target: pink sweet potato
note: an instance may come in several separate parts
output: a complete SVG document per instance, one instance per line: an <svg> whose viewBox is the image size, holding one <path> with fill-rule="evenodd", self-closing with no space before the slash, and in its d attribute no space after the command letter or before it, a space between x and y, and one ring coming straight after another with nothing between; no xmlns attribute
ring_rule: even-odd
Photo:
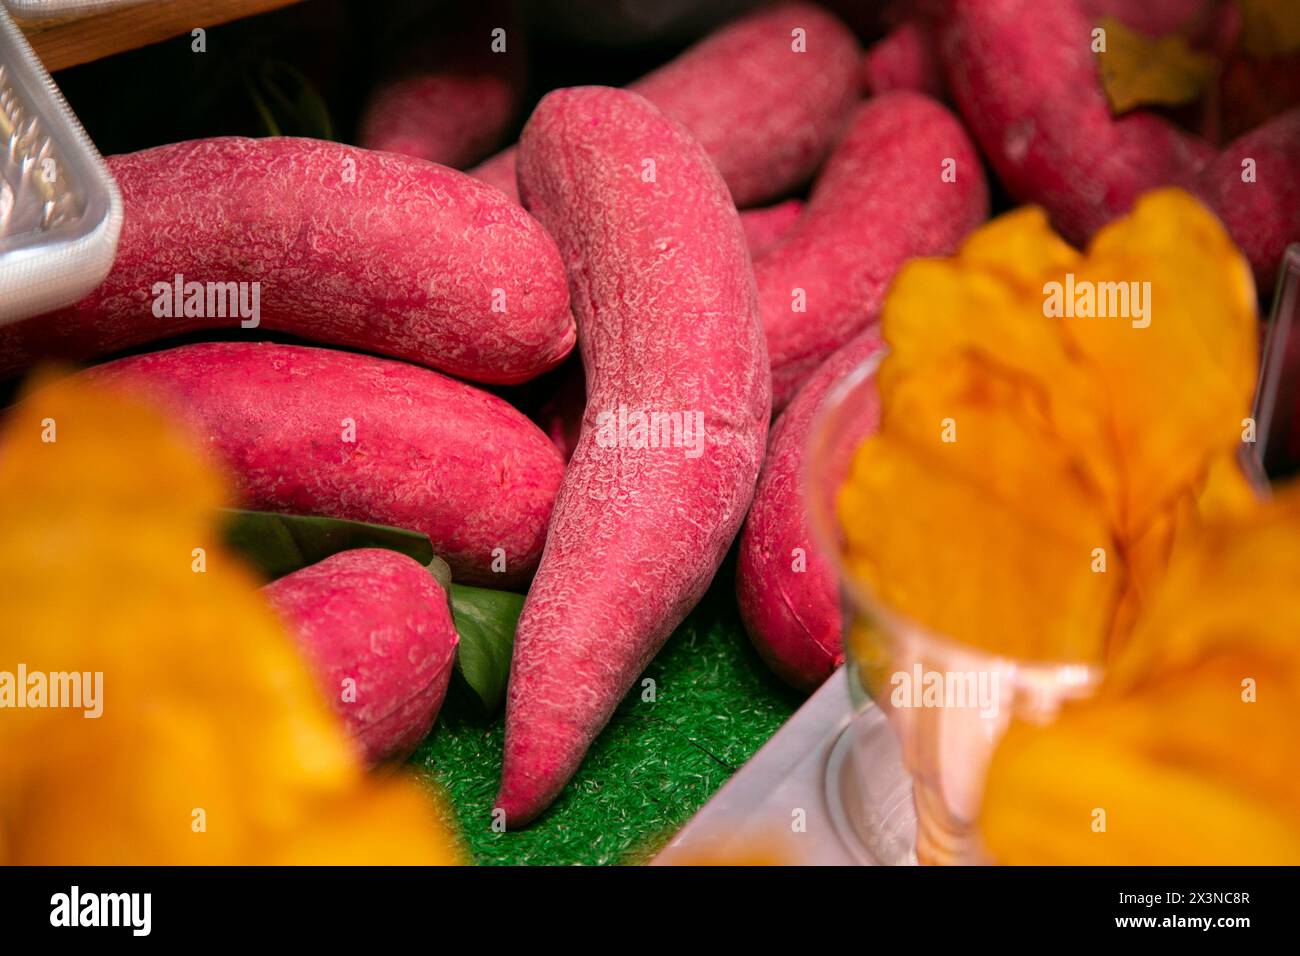
<svg viewBox="0 0 1300 956"><path fill-rule="evenodd" d="M1220 101L1223 125L1228 135L1234 137L1242 135L1300 105L1300 51L1263 60L1257 60L1242 56L1234 56L1225 64L1220 80Z"/></svg>
<svg viewBox="0 0 1300 956"><path fill-rule="evenodd" d="M927 22L919 18L906 21L873 46L864 54L861 70L861 80L864 91L875 94L899 90L909 90L926 94L937 99L943 99L946 93L941 66L931 31Z"/></svg>
<svg viewBox="0 0 1300 956"><path fill-rule="evenodd" d="M739 214L752 260L756 261L764 254L780 242L798 221L804 210L804 202L798 199L790 199L770 206L745 210Z"/></svg>
<svg viewBox="0 0 1300 956"><path fill-rule="evenodd" d="M340 716L368 766L407 757L429 732L445 696L458 640L445 592L426 568L407 556L383 549L359 549L339 553L268 584L262 591L298 643L333 710Z"/></svg>
<svg viewBox="0 0 1300 956"><path fill-rule="evenodd" d="M624 48L667 43L701 34L724 19L755 5L763 0L531 0L534 22L545 23L547 31L578 45Z"/></svg>
<svg viewBox="0 0 1300 956"><path fill-rule="evenodd" d="M195 329L227 329L260 336L249 323L318 341L391 355L478 381L504 383L523 381L559 363L572 348L575 335L559 253L543 229L517 206L465 174L411 158L313 140L220 138L159 147L107 160L124 198L124 220L116 261L107 279L90 295L72 307L0 329L0 375L44 357L85 359ZM257 315L244 321L231 306L230 289L251 308L257 293ZM205 285L186 289L180 310L170 289L176 281Z"/></svg>
<svg viewBox="0 0 1300 956"><path fill-rule="evenodd" d="M939 47L950 90L964 120L1008 191L1018 200L1044 206L1059 233L1081 245L1100 227L1129 211L1135 198L1144 191L1164 185L1189 185L1214 153L1209 145L1186 134L1151 112L1136 112L1114 119L1100 83L1096 55L1091 52L1091 23L1080 0L942 0Z"/></svg>
<svg viewBox="0 0 1300 956"><path fill-rule="evenodd" d="M526 583L539 559L553 502L564 468L559 454L540 429L502 399L429 370L390 360L317 348L259 343L203 343L125 358L87 371L87 375L130 384L165 407L174 408L229 469L246 508L325 516L398 526L426 533L459 581L508 588Z"/></svg>
<svg viewBox="0 0 1300 956"><path fill-rule="evenodd" d="M782 408L802 383L833 351L876 321L885 292L897 269L910 257L949 254L987 215L988 195L979 158L958 121L942 105L920 94L902 91L880 95L861 106L821 172L800 222L754 266L772 367L774 408Z"/></svg>
<svg viewBox="0 0 1300 956"><path fill-rule="evenodd" d="M396 65L371 96L360 122L359 143L366 148L400 153L461 169L476 162L500 145L519 107L525 79L525 32L519 28L506 3L495 2L480 8L441 12L410 25L396 57Z"/></svg>
<svg viewBox="0 0 1300 956"><path fill-rule="evenodd" d="M1195 185L1195 192L1215 211L1250 262L1261 291L1271 293L1284 252L1289 243L1300 241L1300 107L1287 112L1230 143L1202 173Z"/></svg>
<svg viewBox="0 0 1300 956"><path fill-rule="evenodd" d="M808 3L784 3L757 12L726 25L666 65L629 86L685 126L699 140L722 173L737 206L742 208L776 198L809 178L834 143L856 99L858 46L851 32L828 11ZM509 150L470 172L514 196L514 152ZM802 41L804 53L795 49Z"/></svg>
<svg viewBox="0 0 1300 956"><path fill-rule="evenodd" d="M808 494L805 485L805 451L813 424L835 386L883 347L879 332L873 327L839 349L813 373L772 427L766 457L740 541L736 573L737 596L744 626L761 657L779 676L797 688L810 691L823 682L843 660L839 593L835 570L817 544L810 529ZM825 501L831 501L847 472L850 453L840 461L826 461L819 476ZM857 424L861 427L849 437L856 442L868 436L878 425L879 405L863 408Z"/></svg>
<svg viewBox="0 0 1300 956"><path fill-rule="evenodd" d="M570 459L580 437L586 404L585 377L580 363L566 362L554 375L560 376L552 390L537 410L534 419L557 447L566 462Z"/></svg>
<svg viewBox="0 0 1300 956"><path fill-rule="evenodd" d="M767 360L743 230L725 184L699 143L645 99L628 91L591 87L556 91L544 98L522 133L519 182L525 204L555 236L570 271L588 394L584 426L557 498L543 557L518 624L508 695L504 763L498 803L510 825L526 824L548 805L569 778L629 687L704 592L743 520L760 467L770 412Z"/></svg>
<svg viewBox="0 0 1300 956"><path fill-rule="evenodd" d="M1196 35L1198 28L1204 28L1213 18L1214 9L1219 0L1083 0L1082 9L1089 15L1091 23L1097 23L1102 17L1112 16L1134 29L1153 37L1159 37L1178 33Z"/></svg>
<svg viewBox="0 0 1300 956"><path fill-rule="evenodd" d="M500 191L517 203L519 197L516 179L517 147L511 146L469 170L469 174Z"/></svg>

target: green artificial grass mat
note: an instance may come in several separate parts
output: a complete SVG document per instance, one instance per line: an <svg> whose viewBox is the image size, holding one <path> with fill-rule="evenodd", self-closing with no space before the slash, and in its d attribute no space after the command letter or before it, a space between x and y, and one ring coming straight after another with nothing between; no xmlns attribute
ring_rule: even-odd
<svg viewBox="0 0 1300 956"><path fill-rule="evenodd" d="M492 828L492 808L500 773L503 738L503 713L485 718L465 693L450 694L433 732L411 758L411 765L441 787L450 803L461 838L477 864L601 864L645 862L789 717L804 699L779 681L760 660L743 631L734 597L733 562L727 561L700 605L682 624L623 701L574 778L544 815L523 831L495 832ZM643 701L645 677L655 680L655 701Z"/></svg>

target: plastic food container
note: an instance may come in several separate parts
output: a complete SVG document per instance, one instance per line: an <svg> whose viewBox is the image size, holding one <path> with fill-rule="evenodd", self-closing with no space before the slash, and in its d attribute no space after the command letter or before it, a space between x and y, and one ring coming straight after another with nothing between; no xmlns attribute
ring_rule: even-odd
<svg viewBox="0 0 1300 956"><path fill-rule="evenodd" d="M1295 477L1300 471L1300 242L1288 247L1281 266L1264 348L1254 413L1257 426L1256 463L1262 473L1275 480Z"/></svg>
<svg viewBox="0 0 1300 956"><path fill-rule="evenodd" d="M23 21L31 21L82 16L103 11L117 7L136 5L144 0L4 0L4 4L16 19Z"/></svg>
<svg viewBox="0 0 1300 956"><path fill-rule="evenodd" d="M113 263L122 217L122 203L117 189L103 161L51 79L8 14L0 8L0 325L78 301L102 281Z"/></svg>
<svg viewBox="0 0 1300 956"><path fill-rule="evenodd" d="M853 721L840 741L841 818L848 823L846 838L878 863L970 864L987 862L974 826L992 753L1013 718L1040 723L1050 722L1064 702L1089 696L1101 682L1100 662L1017 659L975 648L926 629L880 601L843 563L841 534L833 500L809 494L810 521L815 537L838 571L844 608L846 668L852 700L870 719ZM820 475L845 473L862 431L854 422L875 392L873 378L883 354L879 352L842 380L829 396L811 430L807 459L810 492ZM912 678L911 687L935 675L957 683L964 691L958 699L924 704L914 699L895 699L898 678ZM882 778L878 768L895 760L898 753L909 776Z"/></svg>

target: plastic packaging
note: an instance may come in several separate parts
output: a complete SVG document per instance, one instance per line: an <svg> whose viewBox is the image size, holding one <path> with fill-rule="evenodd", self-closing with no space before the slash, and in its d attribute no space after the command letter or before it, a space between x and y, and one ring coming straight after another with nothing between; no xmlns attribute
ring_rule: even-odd
<svg viewBox="0 0 1300 956"><path fill-rule="evenodd" d="M112 266L122 219L122 205L118 190L104 163L53 82L8 14L0 9L0 325L77 301L102 281Z"/></svg>
<svg viewBox="0 0 1300 956"><path fill-rule="evenodd" d="M1266 339L1253 415L1257 424L1257 437L1252 464L1270 479L1279 480L1292 477L1300 472L1300 243L1288 246L1281 265Z"/></svg>
<svg viewBox="0 0 1300 956"><path fill-rule="evenodd" d="M2 0L14 18L22 22L61 18L68 18L103 12L116 7L133 6L144 0Z"/></svg>

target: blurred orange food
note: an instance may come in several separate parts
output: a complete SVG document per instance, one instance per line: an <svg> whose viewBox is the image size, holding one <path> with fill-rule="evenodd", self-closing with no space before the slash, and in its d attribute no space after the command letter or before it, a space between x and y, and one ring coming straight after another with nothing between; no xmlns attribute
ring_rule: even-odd
<svg viewBox="0 0 1300 956"><path fill-rule="evenodd" d="M258 594L256 580L221 546L215 509L227 499L220 476L156 412L100 387L65 379L34 391L6 416L0 439L0 705L0 864L108 864L451 863L460 853L440 821L434 796L405 778L367 778L288 637ZM51 707L69 694L50 681L43 701L13 679L23 673L81 675L95 707Z"/></svg>
<svg viewBox="0 0 1300 956"><path fill-rule="evenodd" d="M848 572L886 605L932 631L989 651L1036 660L1100 661L1121 646L1153 582L1158 581L1178 536L1211 513L1248 507L1252 493L1236 462L1254 388L1256 333L1254 288L1248 266L1215 217L1181 190L1161 190L1142 197L1131 215L1100 231L1084 255L1053 234L1042 211L1027 207L982 227L952 259L913 261L899 273L883 310L883 333L891 349L880 370L881 429L861 446L838 502Z"/></svg>
<svg viewBox="0 0 1300 956"><path fill-rule="evenodd" d="M1211 523L1175 557L1124 651L1114 661L1097 697L1068 706L1050 727L1014 724L993 758L980 822L985 842L997 862L1021 864L1300 864L1300 740L1295 709L1300 700L1300 591L1300 486L1252 514Z"/></svg>

